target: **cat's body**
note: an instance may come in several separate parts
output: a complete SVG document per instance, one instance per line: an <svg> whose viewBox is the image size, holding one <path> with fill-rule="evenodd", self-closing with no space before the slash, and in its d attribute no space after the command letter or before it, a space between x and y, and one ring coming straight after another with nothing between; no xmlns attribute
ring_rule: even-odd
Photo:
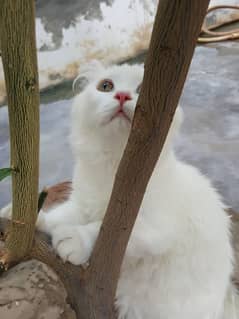
<svg viewBox="0 0 239 319"><path fill-rule="evenodd" d="M194 168L177 160L172 149L172 140L181 122L181 110L178 109L163 150L149 183L128 246L124 260L118 285L116 302L119 312L119 319L238 319L237 297L230 282L233 265L233 254L230 242L230 222L224 211L224 206L209 181ZM42 213L38 222L38 227L52 235L54 247L62 258L76 264L80 264L86 262L91 252L101 224L109 199L116 171L126 143L137 97L137 87L142 80L143 70L141 66L114 66L106 69L96 64L94 70L87 71L86 76L90 79L90 83L82 93L75 98L72 115L72 130L71 139L75 162L72 193L69 200L46 214ZM102 78L107 80L99 83Z"/></svg>

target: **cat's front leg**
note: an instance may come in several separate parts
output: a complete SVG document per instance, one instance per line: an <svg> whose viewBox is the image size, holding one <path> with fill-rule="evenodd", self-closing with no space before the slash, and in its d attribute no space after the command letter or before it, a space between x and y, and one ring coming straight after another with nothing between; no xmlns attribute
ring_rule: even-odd
<svg viewBox="0 0 239 319"><path fill-rule="evenodd" d="M46 211L41 210L37 216L36 227L39 230L50 234L52 229L61 224L70 224L70 223L74 224L79 223L79 216L78 211L73 202L69 200L62 204L61 204L50 210L45 212ZM10 203L4 207L0 209L0 218L11 219L12 217L12 203Z"/></svg>
<svg viewBox="0 0 239 319"><path fill-rule="evenodd" d="M60 225L54 228L51 233L52 239L52 244L57 253L64 261L68 261L74 265L78 265L83 264L87 262L90 256L94 246L100 228L101 222L95 222L84 225L71 225L73 224L65 225Z"/></svg>
<svg viewBox="0 0 239 319"><path fill-rule="evenodd" d="M67 201L46 212L41 210L39 214L38 215L36 226L39 230L47 233L51 235L53 230L57 227L61 226L62 225L69 225L67 224L77 225L81 223L81 215L79 209L74 203L74 201L70 200Z"/></svg>

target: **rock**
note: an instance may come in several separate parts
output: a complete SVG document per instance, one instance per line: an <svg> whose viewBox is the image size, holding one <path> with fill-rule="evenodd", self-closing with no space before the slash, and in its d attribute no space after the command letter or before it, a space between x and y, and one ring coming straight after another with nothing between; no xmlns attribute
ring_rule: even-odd
<svg viewBox="0 0 239 319"><path fill-rule="evenodd" d="M0 285L0 318L9 319L76 319L74 312L66 302L66 293L62 284L54 272L45 265L39 262L32 260L33 261L24 262L16 266L1 276Z"/></svg>
<svg viewBox="0 0 239 319"><path fill-rule="evenodd" d="M9 319L76 319L74 312L66 302L66 293L62 284L54 272L49 267L44 264L34 260L21 263L2 275L0 279L0 318ZM71 188L71 182L64 182L47 189L48 194L44 204L44 208L45 210L49 209L52 205L61 203L68 198ZM0 241L0 248L4 245Z"/></svg>

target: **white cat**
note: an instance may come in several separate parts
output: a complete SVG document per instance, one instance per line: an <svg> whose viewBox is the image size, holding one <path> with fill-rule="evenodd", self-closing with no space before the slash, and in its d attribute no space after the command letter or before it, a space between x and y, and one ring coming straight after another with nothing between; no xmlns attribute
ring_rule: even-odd
<svg viewBox="0 0 239 319"><path fill-rule="evenodd" d="M230 281L233 268L233 254L230 241L230 221L224 210L224 206L219 196L210 183L197 169L178 160L175 156L172 145L173 137L177 133L182 120L182 110L178 108L161 155L150 180L126 252L118 285L116 304L119 311L119 319L238 319L238 298ZM69 200L46 214L41 212L38 222L38 227L52 236L54 248L63 259L75 264L85 263L91 254L110 196L115 174L128 137L143 74L143 66L136 65L132 66L126 65L105 68L98 63L93 63L81 73L89 82L85 89L75 98L72 113L72 123L71 142L75 160L73 183L73 190Z"/></svg>

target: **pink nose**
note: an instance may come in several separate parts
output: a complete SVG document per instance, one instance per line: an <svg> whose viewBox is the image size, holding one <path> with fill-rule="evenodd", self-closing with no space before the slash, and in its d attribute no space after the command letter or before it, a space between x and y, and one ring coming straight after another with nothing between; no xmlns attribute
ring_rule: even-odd
<svg viewBox="0 0 239 319"><path fill-rule="evenodd" d="M127 100L131 100L132 99L129 93L125 92L117 92L114 97L114 98L119 100L120 104L120 106L124 106L123 105Z"/></svg>

